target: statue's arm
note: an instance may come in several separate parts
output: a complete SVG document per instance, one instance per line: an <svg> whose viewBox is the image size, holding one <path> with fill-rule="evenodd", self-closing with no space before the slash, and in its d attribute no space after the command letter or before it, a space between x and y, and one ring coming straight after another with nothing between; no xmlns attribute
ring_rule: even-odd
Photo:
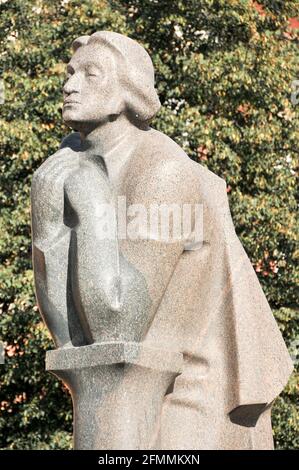
<svg viewBox="0 0 299 470"><path fill-rule="evenodd" d="M158 238L155 232L155 224L148 226L148 238L137 240L128 238L123 245L124 253L128 253L128 257L137 270L144 276L151 301L151 310L150 315L152 320L156 313L171 278L174 273L182 253L191 248L194 237L195 218L201 214L197 211L200 200L199 191L200 184L198 175L188 161L170 160L163 162L155 169L145 173L134 188L134 199L137 204L143 204L149 213L156 206L160 207L160 215L158 225ZM185 233L181 233L181 237L175 240L170 219L170 236L168 240L160 236L163 231L162 216L167 226L167 219L162 207L170 209L179 210L183 219L183 208L190 209L190 232L186 223Z"/></svg>
<svg viewBox="0 0 299 470"><path fill-rule="evenodd" d="M116 338L122 333L130 340L139 340L145 333L151 322L172 274L187 242L184 237L176 241L167 241L157 238L152 232L148 232L148 239L135 240L128 238L120 243L117 234L115 217L113 213L114 203L109 197L109 189L104 197L103 185L90 185L88 173L84 184L84 176L81 171L78 182L72 179L65 189L71 205L75 210L73 216L71 247L69 260L72 279L72 290L77 310L80 314L83 327L92 342ZM196 199L193 182L194 176L190 171L186 173L179 165L170 165L167 171L156 175L146 175L135 189L135 202L143 205L149 212L150 204L177 204L180 208L184 204L194 204ZM108 239L103 237L103 212L96 203L100 200L112 205L107 222L110 228L110 235ZM78 186L89 188L79 196ZM147 183L155 180L155 190ZM109 335L109 330L117 333Z"/></svg>
<svg viewBox="0 0 299 470"><path fill-rule="evenodd" d="M70 229L64 225L64 199L63 186L65 178L76 168L77 163L73 153L66 148L57 152L46 160L33 175L31 191L31 216L32 238L32 253L36 296L40 312L51 333L56 345L60 347L70 343L70 338L68 325L66 292L67 288L67 272Z"/></svg>

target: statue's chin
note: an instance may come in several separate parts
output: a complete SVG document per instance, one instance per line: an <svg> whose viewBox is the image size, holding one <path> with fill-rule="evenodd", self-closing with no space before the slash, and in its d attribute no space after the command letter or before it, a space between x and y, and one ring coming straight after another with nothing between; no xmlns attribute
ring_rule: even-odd
<svg viewBox="0 0 299 470"><path fill-rule="evenodd" d="M81 126L79 124L78 121L77 121L63 117L63 120L66 125L70 128L76 131L79 131ZM77 126L79 125L79 127Z"/></svg>
<svg viewBox="0 0 299 470"><path fill-rule="evenodd" d="M89 124L84 120L79 119L78 116L74 116L74 113L66 111L62 115L64 123L73 130L83 132L86 128Z"/></svg>
<svg viewBox="0 0 299 470"><path fill-rule="evenodd" d="M70 128L74 130L75 131L85 134L89 134L91 132L101 124L97 121L92 121L84 120L72 119L68 117L63 116L64 123Z"/></svg>
<svg viewBox="0 0 299 470"><path fill-rule="evenodd" d="M90 116L84 118L71 110L65 110L62 114L63 120L66 125L76 131L82 132L87 134L93 131L93 130L109 121L109 116L98 117L94 118ZM115 115L115 119L116 119L118 115Z"/></svg>

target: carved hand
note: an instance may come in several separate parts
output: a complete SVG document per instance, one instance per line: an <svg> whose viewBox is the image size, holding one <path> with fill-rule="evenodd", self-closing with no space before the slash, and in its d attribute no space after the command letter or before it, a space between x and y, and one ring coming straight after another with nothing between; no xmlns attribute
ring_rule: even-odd
<svg viewBox="0 0 299 470"><path fill-rule="evenodd" d="M64 188L66 209L66 220L68 225L73 227L77 225L86 222L96 226L103 212L103 204L108 204L113 202L113 197L112 188L105 172L90 162L82 162L78 168L67 177L64 183Z"/></svg>
<svg viewBox="0 0 299 470"><path fill-rule="evenodd" d="M35 172L32 183L32 216L33 238L35 243L40 247L45 248L51 245L66 229L63 223L64 203L63 184L67 177L78 168L78 157L74 152L67 148L57 152L43 163L39 169Z"/></svg>
<svg viewBox="0 0 299 470"><path fill-rule="evenodd" d="M51 333L57 347L61 347L71 343L68 324L67 289L67 265L68 239L63 239L69 230L64 224L64 204L63 183L67 176L78 167L78 157L71 149L66 148L57 152L44 162L34 175L32 185L32 221L33 243L33 259L35 278L36 295L40 311Z"/></svg>

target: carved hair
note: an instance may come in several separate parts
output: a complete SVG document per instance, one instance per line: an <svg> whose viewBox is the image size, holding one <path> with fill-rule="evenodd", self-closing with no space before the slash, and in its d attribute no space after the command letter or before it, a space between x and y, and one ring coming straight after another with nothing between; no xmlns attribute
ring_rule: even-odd
<svg viewBox="0 0 299 470"><path fill-rule="evenodd" d="M73 42L73 50L75 51L80 47L93 44L100 44L109 49L118 63L120 63L119 72L119 79L124 91L124 97L127 111L133 118L143 122L152 120L157 113L161 105L155 87L154 68L150 57L143 47L131 39L118 33L104 31L95 33L90 36L84 36L80 37Z"/></svg>

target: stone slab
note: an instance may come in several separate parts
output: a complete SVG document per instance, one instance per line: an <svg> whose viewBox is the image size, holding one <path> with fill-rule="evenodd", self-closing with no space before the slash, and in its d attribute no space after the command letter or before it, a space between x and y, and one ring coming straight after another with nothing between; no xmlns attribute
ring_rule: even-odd
<svg viewBox="0 0 299 470"><path fill-rule="evenodd" d="M183 362L183 355L180 353L152 348L141 343L127 342L106 342L86 346L66 348L48 351L46 354L46 368L48 371L69 370L75 370L94 367L101 365L118 364L133 364L159 371L166 371L178 373L182 370Z"/></svg>

